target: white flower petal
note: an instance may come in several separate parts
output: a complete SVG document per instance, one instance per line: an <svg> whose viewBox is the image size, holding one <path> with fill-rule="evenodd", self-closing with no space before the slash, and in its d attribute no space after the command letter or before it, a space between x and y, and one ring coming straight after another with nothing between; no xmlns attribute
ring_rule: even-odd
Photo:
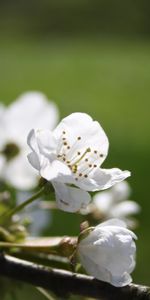
<svg viewBox="0 0 150 300"><path fill-rule="evenodd" d="M127 200L129 197L131 193L131 189L127 181L123 180L125 181L120 182L116 184L112 187L111 192L113 195L114 201L118 202L120 201Z"/></svg>
<svg viewBox="0 0 150 300"><path fill-rule="evenodd" d="M106 214L106 215L110 213L111 205L113 204L113 200L112 193L109 191L102 191L104 192L99 192L95 194L93 198L93 202L96 207L102 214Z"/></svg>
<svg viewBox="0 0 150 300"><path fill-rule="evenodd" d="M39 149L37 141L36 131L33 129L31 129L27 137L27 143L31 149L32 150L36 152L37 153L39 153Z"/></svg>
<svg viewBox="0 0 150 300"><path fill-rule="evenodd" d="M40 163L38 155L37 156L36 152L32 152L28 154L27 157L29 162L33 167L34 168L39 171L40 171Z"/></svg>
<svg viewBox="0 0 150 300"><path fill-rule="evenodd" d="M39 147L40 152L45 155L45 156L50 157L51 153L51 152L55 152L56 154L56 149L57 143L54 137L52 132L49 130L37 130L36 133L37 142Z"/></svg>
<svg viewBox="0 0 150 300"><path fill-rule="evenodd" d="M122 181L131 175L132 174L128 171L123 171L117 168L107 169L100 169L100 168L96 170L93 175L93 180L95 180L97 187L94 188L94 186L93 186L93 190L103 190L109 188L117 183Z"/></svg>
<svg viewBox="0 0 150 300"><path fill-rule="evenodd" d="M88 191L97 191L99 189L97 184L95 180L92 178L82 178L82 180L79 180L75 182L76 186L77 186L82 189Z"/></svg>
<svg viewBox="0 0 150 300"><path fill-rule="evenodd" d="M7 141L7 131L4 125L4 117L6 109L3 105L3 104L0 103L0 150L3 150L3 148L5 144Z"/></svg>
<svg viewBox="0 0 150 300"><path fill-rule="evenodd" d="M125 228L127 227L125 222L119 219L115 218L108 220L95 227L95 229L98 229L99 227L110 226L115 226Z"/></svg>
<svg viewBox="0 0 150 300"><path fill-rule="evenodd" d="M130 275L126 272L121 276L115 276L113 275L111 279L111 284L116 287L123 287L129 285L132 281L132 279Z"/></svg>
<svg viewBox="0 0 150 300"><path fill-rule="evenodd" d="M46 128L53 129L56 124L58 120L58 111L54 103L49 102L47 98L42 93L36 92L27 92L18 97L15 102L14 102L8 107L6 112L5 115L5 122L6 126L9 126L10 137L18 139L18 138L22 138L25 143L25 141L28 133L33 127L36 128Z"/></svg>
<svg viewBox="0 0 150 300"><path fill-rule="evenodd" d="M83 208L84 208L88 205L91 200L90 194L77 188L68 186L64 184L56 182L52 182L55 189L57 205L60 209L65 211L72 212L76 212Z"/></svg>
<svg viewBox="0 0 150 300"><path fill-rule="evenodd" d="M90 116L84 113L74 113L63 119L54 131L54 134L57 139L60 139L61 136L63 131L66 132L66 136L69 143L70 147L74 146L74 152L76 152L79 148L80 150L88 148L91 146L93 149L98 151L103 156L99 157L99 164L103 164L102 163L106 157L108 152L109 143L106 135L100 124L92 119ZM77 137L81 137L81 140L77 142Z"/></svg>
<svg viewBox="0 0 150 300"><path fill-rule="evenodd" d="M77 186L87 191L93 191L104 190L109 188L118 183L122 181L131 175L132 174L128 171L123 171L117 168L107 169L98 168L93 172L90 173L92 174L89 174L88 178L84 178L83 176L82 180L78 180L76 183Z"/></svg>
<svg viewBox="0 0 150 300"><path fill-rule="evenodd" d="M138 204L134 201L125 201L123 202L118 204L112 207L111 212L111 216L116 217L121 217L119 218L125 217L129 215L136 214L139 212L140 212L140 208L139 204Z"/></svg>
<svg viewBox="0 0 150 300"><path fill-rule="evenodd" d="M0 155L0 177L1 179L2 175L6 162L6 160L4 156L2 155Z"/></svg>
<svg viewBox="0 0 150 300"><path fill-rule="evenodd" d="M40 170L40 175L44 178L49 181L53 180L57 178L57 180L64 181L68 182L68 178L72 177L71 176L71 172L69 168L63 163L57 160L56 160L51 163L47 160L49 159L44 158L43 161L42 166Z"/></svg>
<svg viewBox="0 0 150 300"><path fill-rule="evenodd" d="M81 249L79 247L79 255L81 263L84 267L87 272L87 273L96 278L102 281L107 282L109 283L111 280L111 274L108 270L96 263L89 257L83 254Z"/></svg>
<svg viewBox="0 0 150 300"><path fill-rule="evenodd" d="M80 255L80 260L83 266L87 265L86 266L86 269L87 273L100 280L105 282L110 283L114 286L118 287L122 287L127 285L131 283L132 281L132 279L130 275L126 272L121 276L116 276L114 275L112 276L111 272L108 271L108 269L106 269L100 265L99 265L91 260L90 258L83 255Z"/></svg>
<svg viewBox="0 0 150 300"><path fill-rule="evenodd" d="M5 171L3 175L4 179L10 184L16 188L22 190L27 190L33 188L37 185L39 179L35 170L31 168L27 160L26 154L24 153L22 153L7 163L7 168L5 168Z"/></svg>
<svg viewBox="0 0 150 300"><path fill-rule="evenodd" d="M27 189L27 185L29 188L34 185L38 182L36 178L35 172L29 165L26 158L26 140L28 132L33 128L47 128L50 130L54 128L58 119L58 111L56 105L48 100L42 93L36 92L29 92L22 95L13 103L6 108L5 108L0 105L0 151L3 151L8 144L14 143L19 150L19 154L10 161L6 159L5 167L5 171L0 175L5 181L5 179L9 182L16 187L20 189ZM40 152L40 148L42 143L42 150L44 146L45 147L43 151L46 150L46 137L41 134L36 134L36 131L32 130L28 137L28 142L31 148L34 153L29 154L28 158L33 167L39 170L43 159L43 157ZM47 143L52 146L52 140L53 139L49 140L50 133L47 139ZM25 153L25 157L23 157L22 153ZM23 167L22 172L21 170L21 166ZM37 136L39 138L37 141Z"/></svg>

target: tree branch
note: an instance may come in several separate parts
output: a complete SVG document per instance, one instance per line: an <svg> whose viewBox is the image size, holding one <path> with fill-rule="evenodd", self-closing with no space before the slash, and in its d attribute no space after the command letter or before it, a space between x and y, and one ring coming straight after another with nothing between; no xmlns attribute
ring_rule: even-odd
<svg viewBox="0 0 150 300"><path fill-rule="evenodd" d="M53 269L43 266L35 264L6 255L0 254L0 275L13 279L16 279L21 281L27 283L44 288L50 290L59 296L68 296L71 294L94 298L94 299L109 300L150 300L150 288L144 286L132 284L126 287L121 288L117 288L88 276L80 274L76 274L68 271L57 269Z"/></svg>

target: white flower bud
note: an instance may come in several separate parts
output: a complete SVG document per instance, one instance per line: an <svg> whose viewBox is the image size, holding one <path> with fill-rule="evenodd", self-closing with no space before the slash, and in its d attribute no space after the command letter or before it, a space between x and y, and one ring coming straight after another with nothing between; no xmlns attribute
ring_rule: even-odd
<svg viewBox="0 0 150 300"><path fill-rule="evenodd" d="M127 286L132 280L130 274L133 270L135 266L135 258L136 246L134 241L137 237L133 232L127 229L125 223L118 219L112 219L97 226L84 238L79 240L78 248L78 252L80 260L83 266L88 273L98 279L109 283L117 287Z"/></svg>

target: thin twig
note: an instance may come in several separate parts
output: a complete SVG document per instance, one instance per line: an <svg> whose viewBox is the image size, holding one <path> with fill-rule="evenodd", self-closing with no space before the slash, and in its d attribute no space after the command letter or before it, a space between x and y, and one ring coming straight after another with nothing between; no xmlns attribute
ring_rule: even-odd
<svg viewBox="0 0 150 300"><path fill-rule="evenodd" d="M19 212L25 207L30 204L35 200L37 199L43 194L45 187L43 186L37 193L33 195L28 199L22 203L15 207L11 209L4 213L5 214L0 215L0 224L3 224L4 223L13 216L13 215L18 213Z"/></svg>
<svg viewBox="0 0 150 300"><path fill-rule="evenodd" d="M51 300L55 300L46 290L40 287L36 287L36 288L46 299Z"/></svg>
<svg viewBox="0 0 150 300"><path fill-rule="evenodd" d="M109 300L150 300L150 288L144 286L132 284L128 286L122 288L118 288L114 287L109 284L100 281L93 278L93 277L80 274L76 274L68 271L57 269L53 269L35 264L6 255L1 254L0 259L0 275L13 279L16 279L51 291L55 293L56 295L65 297L71 294L94 298L94 299Z"/></svg>

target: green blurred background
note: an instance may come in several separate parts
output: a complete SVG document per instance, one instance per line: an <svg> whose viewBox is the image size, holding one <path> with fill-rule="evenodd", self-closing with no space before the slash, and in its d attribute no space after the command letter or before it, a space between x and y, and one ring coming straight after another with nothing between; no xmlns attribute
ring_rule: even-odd
<svg viewBox="0 0 150 300"><path fill-rule="evenodd" d="M149 284L150 270L149 262L150 244L149 228L150 224L149 213L150 208L149 197L149 152L150 148L149 129L150 92L150 2L145 0L107 1L86 0L66 1L50 1L46 0L40 1L16 1L0 0L0 100L7 104L14 100L22 92L30 90L38 90L43 92L51 99L55 100L59 107L62 117L76 111L87 112L100 122L108 135L110 142L110 152L104 167L110 168L115 166L132 171L132 177L128 180L133 190L132 199L136 200L142 207L142 212L139 217L140 225L137 231L138 236L137 267L133 275L135 283ZM44 233L48 235L77 234L79 230L79 218L71 214L59 212L54 215L52 226ZM45 299L29 288L28 293L32 299Z"/></svg>

